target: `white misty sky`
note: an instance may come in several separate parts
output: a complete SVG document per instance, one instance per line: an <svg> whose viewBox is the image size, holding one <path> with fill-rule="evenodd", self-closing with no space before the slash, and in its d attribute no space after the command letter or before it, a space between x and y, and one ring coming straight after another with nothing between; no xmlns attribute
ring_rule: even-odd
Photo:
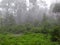
<svg viewBox="0 0 60 45"><path fill-rule="evenodd" d="M46 1L47 5L48 10L50 6L50 5L55 2L60 2L60 0L44 0L42 1ZM29 0L26 0L26 4L28 8L26 9L28 10L33 7L33 5L30 1L29 3ZM38 2L37 1L38 5L40 0L37 0ZM13 2L12 5L13 6L15 6ZM1 3L3 0L0 0ZM42 6L42 5L41 4L41 6ZM44 6L43 5L43 7L44 7Z"/></svg>
<svg viewBox="0 0 60 45"><path fill-rule="evenodd" d="M47 7L49 10L50 5L55 2L57 1L55 0L41 0L44 1L47 3ZM26 3L27 7L31 7L30 5L31 1L30 3L29 0L26 0ZM37 2L39 6L41 6L43 5L40 5L40 0L36 0L39 2ZM58 2L60 1L58 0L57 0ZM44 7L45 6L43 6L43 7Z"/></svg>
<svg viewBox="0 0 60 45"><path fill-rule="evenodd" d="M3 1L1 0L0 0L1 3Z"/></svg>

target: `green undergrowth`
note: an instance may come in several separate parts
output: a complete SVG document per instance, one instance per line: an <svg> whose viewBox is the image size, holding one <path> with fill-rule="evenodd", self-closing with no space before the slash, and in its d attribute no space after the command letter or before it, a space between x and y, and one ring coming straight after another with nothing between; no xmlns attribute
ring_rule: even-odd
<svg viewBox="0 0 60 45"><path fill-rule="evenodd" d="M58 43L56 42L51 42L50 39L51 36L49 34L48 36L44 34L36 33L31 33L27 34L20 34L22 35L16 34L19 36L17 36L13 34L4 34L6 35L0 34L0 45L58 45ZM13 37L13 35L14 35L14 36Z"/></svg>

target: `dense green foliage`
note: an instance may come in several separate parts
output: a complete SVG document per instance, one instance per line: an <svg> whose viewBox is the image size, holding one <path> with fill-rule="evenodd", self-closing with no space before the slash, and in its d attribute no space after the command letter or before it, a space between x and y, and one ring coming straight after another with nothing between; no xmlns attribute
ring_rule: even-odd
<svg viewBox="0 0 60 45"><path fill-rule="evenodd" d="M58 45L58 43L56 42L51 42L50 40L50 36L51 35L47 36L43 34L38 34L33 33L29 34L19 35L18 36L9 34L7 36L6 34L4 35L0 34L0 41L1 39L0 44L1 45Z"/></svg>
<svg viewBox="0 0 60 45"><path fill-rule="evenodd" d="M1 33L0 37L1 41L0 44L3 45L56 45L60 44L60 26L56 25L52 26L48 28L47 29L47 25L39 26L35 26L31 24L22 24L24 25L20 25L6 26L1 26L0 29L0 35ZM44 28L44 26L45 26L45 27ZM30 34L29 35L29 33L30 33ZM10 34L10 35L9 36L9 34ZM13 36L13 34L14 34L14 35ZM8 43L7 44L7 42L8 42Z"/></svg>

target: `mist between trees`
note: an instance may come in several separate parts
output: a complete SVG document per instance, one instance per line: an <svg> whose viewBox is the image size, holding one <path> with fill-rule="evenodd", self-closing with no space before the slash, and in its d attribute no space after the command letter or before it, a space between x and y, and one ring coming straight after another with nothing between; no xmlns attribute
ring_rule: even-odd
<svg viewBox="0 0 60 45"><path fill-rule="evenodd" d="M40 2L42 3L39 3L39 7L36 0L30 0L30 1L29 5L26 5L27 2L24 0L3 0L0 5L0 34L5 34L3 35L8 34L25 34L23 35L28 34L27 36L31 34L34 34L30 36L34 37L33 36L35 35L36 37L38 34L38 37L40 37L39 34L43 34L40 36L44 36L42 38L46 39L44 38L45 36L47 40L48 38L48 41L51 41L50 44L47 44L49 45L53 44L51 45L59 45L60 43L60 3L52 3L49 9L48 10L46 2L41 0ZM45 39L44 43L46 41ZM35 38L38 39L37 37ZM38 44L40 45L40 43ZM36 45L38 45L37 43ZM41 4L43 5L40 5ZM49 36L51 37L48 37ZM34 43L35 45L35 42Z"/></svg>

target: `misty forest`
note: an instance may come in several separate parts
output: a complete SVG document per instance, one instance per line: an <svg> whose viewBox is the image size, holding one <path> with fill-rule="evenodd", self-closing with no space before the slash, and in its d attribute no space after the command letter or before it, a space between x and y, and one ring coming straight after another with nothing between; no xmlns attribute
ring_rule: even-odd
<svg viewBox="0 0 60 45"><path fill-rule="evenodd" d="M60 0L0 0L0 45L60 45Z"/></svg>

